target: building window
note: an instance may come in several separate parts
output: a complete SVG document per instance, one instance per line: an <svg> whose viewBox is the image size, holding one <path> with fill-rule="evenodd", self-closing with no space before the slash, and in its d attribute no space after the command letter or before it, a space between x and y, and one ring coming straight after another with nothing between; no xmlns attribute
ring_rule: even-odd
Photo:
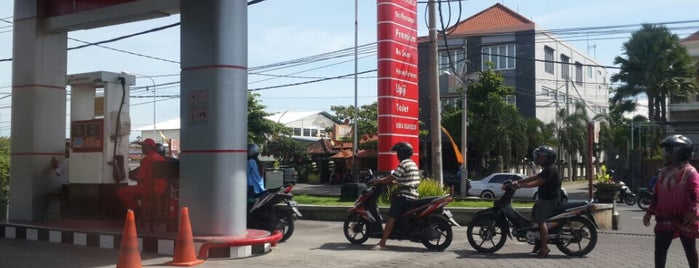
<svg viewBox="0 0 699 268"><path fill-rule="evenodd" d="M570 77L570 73L569 75L570 69L570 58L567 56L562 54L560 57L561 59L561 78L565 80L566 82Z"/></svg>
<svg viewBox="0 0 699 268"><path fill-rule="evenodd" d="M461 49L450 49L448 54L446 50L439 51L439 64L438 62L440 73L443 71L447 71L452 72L448 55L451 55L451 62L454 66L454 70L458 73L464 72L468 71L465 69L466 65L465 51Z"/></svg>
<svg viewBox="0 0 699 268"><path fill-rule="evenodd" d="M512 94L508 95L505 96L505 100L508 104L512 105L515 105L516 107L516 95Z"/></svg>
<svg viewBox="0 0 699 268"><path fill-rule="evenodd" d="M515 55L516 53L515 44L507 44L509 45L488 46L482 48L482 70L490 69L489 63L491 63L494 70L498 70L515 69Z"/></svg>
<svg viewBox="0 0 699 268"><path fill-rule="evenodd" d="M542 86L542 95L546 97L555 97L555 90L552 89L544 86Z"/></svg>
<svg viewBox="0 0 699 268"><path fill-rule="evenodd" d="M588 65L586 69L587 69L587 74L588 78L592 78L592 66L590 65Z"/></svg>
<svg viewBox="0 0 699 268"><path fill-rule="evenodd" d="M583 79L583 66L580 62L576 62L575 65L575 83L579 85L582 85Z"/></svg>
<svg viewBox="0 0 699 268"><path fill-rule="evenodd" d="M554 50L551 48L547 46L545 48L544 46L545 54L545 72L552 74L554 74Z"/></svg>

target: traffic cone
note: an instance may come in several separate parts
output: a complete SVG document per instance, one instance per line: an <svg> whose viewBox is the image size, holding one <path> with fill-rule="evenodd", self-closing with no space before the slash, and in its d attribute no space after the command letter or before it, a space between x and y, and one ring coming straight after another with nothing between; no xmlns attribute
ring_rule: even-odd
<svg viewBox="0 0 699 268"><path fill-rule="evenodd" d="M179 224L178 236L175 245L173 261L167 263L168 265L181 266L194 266L202 263L205 261L196 258L195 247L187 207L182 207Z"/></svg>
<svg viewBox="0 0 699 268"><path fill-rule="evenodd" d="M141 259L136 229L134 212L129 209L126 216L126 220L123 232L122 237L119 253L118 262L116 266L118 268L138 268L142 267L141 263Z"/></svg>

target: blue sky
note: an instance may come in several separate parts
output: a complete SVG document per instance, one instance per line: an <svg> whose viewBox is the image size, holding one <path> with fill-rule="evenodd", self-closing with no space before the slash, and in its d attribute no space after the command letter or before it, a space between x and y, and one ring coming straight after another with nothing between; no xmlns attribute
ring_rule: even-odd
<svg viewBox="0 0 699 268"><path fill-rule="evenodd" d="M331 105L354 105L354 62L352 48L354 44L354 0L267 0L248 8L248 29L250 75L248 79L250 90L306 82L344 75L351 75L345 78L256 91L269 112L322 110L329 111ZM654 23L699 20L699 16L695 11L699 5L695 0L629 0L551 1L535 0L503 1L474 0L462 2L462 20L500 2L533 21L541 28L550 30L573 28L624 25L637 25L617 34L578 39L569 42L582 52L589 52L601 65L612 66L613 58L622 53L622 43L629 38L630 32L639 28L641 23ZM153 92L137 88L156 84L157 105L157 122L179 117L179 99L173 96L179 95L179 84L160 85L179 81L179 64L170 61L179 62L179 26L169 29L107 44L106 47L159 58L159 60L99 47L92 47L68 51L68 74L97 71L128 72L142 75L132 93L131 106L132 129L153 124ZM97 42L178 22L179 15L165 18L69 33L70 38L90 42ZM9 136L10 106L11 76L11 62L0 61L0 136ZM376 42L376 0L359 0L359 25L358 42L360 46ZM334 51L350 49L348 56L297 66L264 71L264 76L255 74L258 67ZM373 103L376 99L376 72L369 72L358 76L358 105ZM0 59L12 58L12 30L9 23L0 20ZM376 70L376 54L368 51L360 54L358 72ZM674 32L682 38L699 30L699 22L684 24L673 24ZM0 19L12 21L13 0L0 0ZM418 4L419 35L427 35L425 4ZM458 14L458 4L452 3L452 26ZM83 44L71 39L68 48ZM449 16L444 5L444 17ZM611 75L615 69L609 69Z"/></svg>

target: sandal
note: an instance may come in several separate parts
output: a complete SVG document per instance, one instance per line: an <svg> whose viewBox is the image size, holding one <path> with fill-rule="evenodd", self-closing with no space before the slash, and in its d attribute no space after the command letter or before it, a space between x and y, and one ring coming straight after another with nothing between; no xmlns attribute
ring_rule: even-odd
<svg viewBox="0 0 699 268"><path fill-rule="evenodd" d="M542 258L543 258L547 257L550 251L550 249L546 248L542 248L544 249L541 249L537 255L537 257Z"/></svg>
<svg viewBox="0 0 699 268"><path fill-rule="evenodd" d="M388 248L385 246L383 246L379 244L376 245L370 249L375 250L384 250Z"/></svg>

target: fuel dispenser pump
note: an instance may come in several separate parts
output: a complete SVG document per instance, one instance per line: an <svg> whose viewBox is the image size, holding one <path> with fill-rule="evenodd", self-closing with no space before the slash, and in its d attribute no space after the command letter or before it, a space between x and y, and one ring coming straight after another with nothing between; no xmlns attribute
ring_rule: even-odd
<svg viewBox="0 0 699 268"><path fill-rule="evenodd" d="M123 210L116 195L116 191L126 176L128 165L124 159L128 156L129 138L131 127L129 111L129 89L135 82L135 76L126 74L101 71L96 72L68 75L68 84L71 88L70 117L70 136L72 153L69 164L70 172L70 181L66 216L81 218L101 218L113 216L118 217L122 216Z"/></svg>

